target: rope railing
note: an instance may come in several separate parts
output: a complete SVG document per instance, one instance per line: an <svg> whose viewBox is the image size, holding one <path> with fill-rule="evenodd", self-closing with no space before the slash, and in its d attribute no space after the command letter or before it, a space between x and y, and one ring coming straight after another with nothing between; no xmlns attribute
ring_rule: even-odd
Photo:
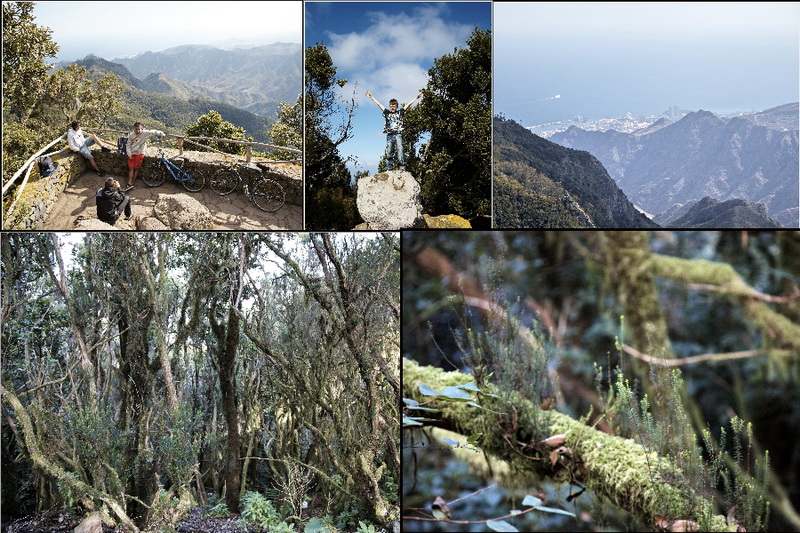
<svg viewBox="0 0 800 533"><path fill-rule="evenodd" d="M223 138L180 136L172 134L165 134L164 140L154 141L149 144L157 144L178 142L179 155L183 155L183 146L186 142L223 155L244 161L249 164L252 158L252 147L257 146L286 151L291 153L302 154L302 150L253 141L243 141ZM53 155L63 150L58 150L45 154L48 149L66 137L66 132L52 141L29 158L2 187L2 194L4 198L7 191L25 171L25 176L17 191L16 195L3 217L9 218L29 179L33 169L39 157ZM241 158L225 152L197 142L198 140L230 143L246 145L245 157ZM110 133L127 135L127 131L98 128L86 128L86 131ZM283 161L289 163L301 163L303 159Z"/></svg>

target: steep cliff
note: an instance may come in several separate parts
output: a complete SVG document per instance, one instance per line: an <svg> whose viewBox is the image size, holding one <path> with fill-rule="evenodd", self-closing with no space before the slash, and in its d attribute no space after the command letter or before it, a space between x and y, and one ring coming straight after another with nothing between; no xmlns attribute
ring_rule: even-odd
<svg viewBox="0 0 800 533"><path fill-rule="evenodd" d="M609 176L601 163L589 153L565 148L533 134L514 121L494 117L494 207L495 227L553 227L644 228L658 227L634 206Z"/></svg>

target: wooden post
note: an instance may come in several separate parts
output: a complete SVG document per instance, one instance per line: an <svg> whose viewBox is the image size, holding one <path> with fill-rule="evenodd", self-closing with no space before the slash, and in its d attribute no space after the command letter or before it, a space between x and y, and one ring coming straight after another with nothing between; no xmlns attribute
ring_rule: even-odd
<svg viewBox="0 0 800 533"><path fill-rule="evenodd" d="M183 154L183 146L184 138L182 137L178 139L178 146L179 154L177 155L182 156Z"/></svg>
<svg viewBox="0 0 800 533"><path fill-rule="evenodd" d="M252 157L252 145L248 144L246 147L246 154L245 152L246 159L246 163L250 164Z"/></svg>

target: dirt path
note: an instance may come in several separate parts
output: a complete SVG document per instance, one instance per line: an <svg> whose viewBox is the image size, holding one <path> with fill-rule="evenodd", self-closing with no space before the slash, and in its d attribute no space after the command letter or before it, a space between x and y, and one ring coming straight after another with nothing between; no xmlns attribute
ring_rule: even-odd
<svg viewBox="0 0 800 533"><path fill-rule="evenodd" d="M137 179L136 187L128 193L132 200L134 218L128 222L121 218L114 227L127 230L134 230L133 220L138 217L152 216L154 206L159 194L173 194L182 192L193 196L210 210L215 223L215 229L224 230L303 230L302 207L286 204L275 213L267 213L261 210L239 190L227 196L218 196L208 186L196 193L189 193L181 184L168 180L158 187L150 188L141 179ZM78 218L96 218L95 192L103 185L104 180L92 171L81 176L66 189L38 229L43 230L73 230ZM122 183L127 183L127 177L107 174L115 177Z"/></svg>

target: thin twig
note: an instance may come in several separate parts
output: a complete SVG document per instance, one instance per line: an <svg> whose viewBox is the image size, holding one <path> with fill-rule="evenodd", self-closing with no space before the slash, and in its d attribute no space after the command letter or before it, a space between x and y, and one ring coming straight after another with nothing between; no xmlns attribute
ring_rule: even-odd
<svg viewBox="0 0 800 533"><path fill-rule="evenodd" d="M651 364L672 367L682 366L707 361L712 361L714 362L750 358L762 355L767 355L767 351L759 349L735 352L702 354L678 359L667 359L643 353L627 345L622 346L624 352L636 358ZM778 350L782 352L786 350Z"/></svg>

